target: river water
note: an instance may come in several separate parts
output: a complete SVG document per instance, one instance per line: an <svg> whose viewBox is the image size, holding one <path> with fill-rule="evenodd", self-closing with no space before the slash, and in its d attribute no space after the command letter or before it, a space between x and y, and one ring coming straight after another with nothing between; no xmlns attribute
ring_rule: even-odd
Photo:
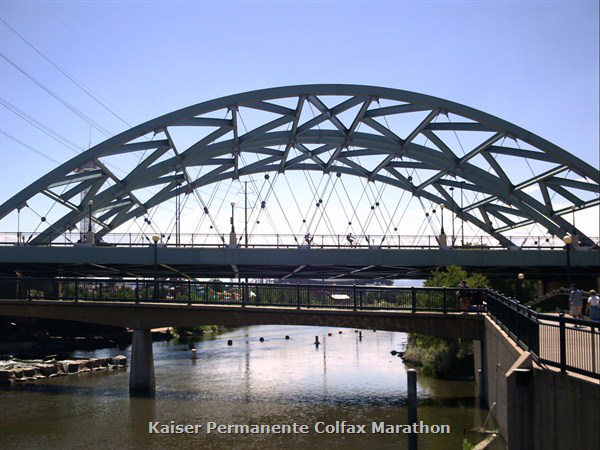
<svg viewBox="0 0 600 450"><path fill-rule="evenodd" d="M390 355L390 350L402 350L407 338L404 333L363 331L362 341L353 329L286 326L250 326L195 340L198 358L193 361L187 342L174 340L153 343L156 378L156 394L154 398L130 398L128 388L128 371L98 372L50 379L0 389L0 448L38 448L53 449L76 448L116 448L275 449L326 448L331 449L408 448L407 435L374 433L372 423L407 424L407 407L406 368L399 357ZM450 425L450 434L419 434L419 449L462 449L463 437L476 444L486 436L469 431L484 424L489 412L478 407L474 383L463 381L444 381L418 376L418 419L429 425ZM216 425L287 424L307 433L266 434L218 433L218 429L207 431L212 422ZM165 434L149 433L149 423L171 424L203 425L190 434ZM317 433L335 422L364 426L365 434L333 433ZM104 357L130 353L130 348L73 353L82 357ZM490 449L505 449L504 442L498 439ZM315 335L320 337L321 346L313 345ZM485 427L492 428L496 425L489 419Z"/></svg>

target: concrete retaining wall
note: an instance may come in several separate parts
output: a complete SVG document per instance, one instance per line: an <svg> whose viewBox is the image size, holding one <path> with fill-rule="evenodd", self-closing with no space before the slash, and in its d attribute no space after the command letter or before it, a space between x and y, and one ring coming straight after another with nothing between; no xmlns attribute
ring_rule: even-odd
<svg viewBox="0 0 600 450"><path fill-rule="evenodd" d="M534 362L530 354L521 350L490 318L486 318L485 324L484 339L479 346L475 345L476 369L483 366L483 376L476 380L479 385L483 384L481 391L497 423L511 450L532 450L597 449L600 445L600 382L584 377L571 374L564 374L552 369L540 367Z"/></svg>

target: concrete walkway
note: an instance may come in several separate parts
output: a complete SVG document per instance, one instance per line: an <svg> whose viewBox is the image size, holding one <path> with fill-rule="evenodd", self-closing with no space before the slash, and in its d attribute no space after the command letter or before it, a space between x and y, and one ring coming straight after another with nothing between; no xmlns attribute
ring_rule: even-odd
<svg viewBox="0 0 600 450"><path fill-rule="evenodd" d="M600 373L600 323L593 330L588 326L577 327L573 324L567 323L565 327L566 361L567 365L591 372L596 374ZM545 320L540 320L539 334L540 352L540 358L558 363L560 363L560 329L557 323Z"/></svg>

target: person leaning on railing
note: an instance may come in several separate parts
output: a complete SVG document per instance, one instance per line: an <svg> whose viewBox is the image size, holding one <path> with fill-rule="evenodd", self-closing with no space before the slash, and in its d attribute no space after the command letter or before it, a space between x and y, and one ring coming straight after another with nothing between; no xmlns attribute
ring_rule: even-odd
<svg viewBox="0 0 600 450"><path fill-rule="evenodd" d="M600 298L596 295L596 291L590 289L589 296L587 303L586 312L590 317L590 320L595 321L600 321Z"/></svg>

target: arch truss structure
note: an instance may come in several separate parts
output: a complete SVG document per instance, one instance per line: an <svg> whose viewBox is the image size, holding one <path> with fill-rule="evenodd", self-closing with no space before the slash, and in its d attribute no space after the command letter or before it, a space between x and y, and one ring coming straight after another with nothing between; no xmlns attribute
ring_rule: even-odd
<svg viewBox="0 0 600 450"><path fill-rule="evenodd" d="M568 220L570 212L598 205L600 176L598 169L554 144L518 126L484 112L443 99L407 91L379 87L331 84L282 87L243 93L204 102L172 112L127 130L81 153L40 178L0 206L0 219L19 211L36 195L44 195L64 207L65 213L51 224L46 223L31 243L45 244L75 227L90 214L100 235L109 233L183 192L192 195L199 189L223 180L233 180L259 173L287 173L291 171L314 171L352 176L394 187L415 197L444 207L508 247L513 245L509 237L511 230L536 224L546 233L560 237L576 232L582 245L594 244ZM136 163L123 175L117 174L108 162L116 156L136 154ZM151 197L143 199L137 193L150 187L157 189ZM184 129L189 131L183 144L174 137ZM245 115L254 117L254 123L247 127ZM200 176L192 173L198 166L204 169ZM369 165L357 162L359 157L370 160ZM422 175L418 178L410 175L416 171ZM478 194L463 196L462 191ZM459 200L455 190L462 192Z"/></svg>

